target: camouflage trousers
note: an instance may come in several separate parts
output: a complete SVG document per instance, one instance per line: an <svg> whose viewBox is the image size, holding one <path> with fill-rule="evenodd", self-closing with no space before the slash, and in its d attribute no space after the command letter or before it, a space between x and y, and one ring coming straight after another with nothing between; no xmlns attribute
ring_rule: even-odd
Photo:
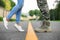
<svg viewBox="0 0 60 40"><path fill-rule="evenodd" d="M48 28L50 25L50 21L49 23L50 19L49 8L48 7L47 0L37 0L37 4L41 12L42 18L42 26L40 27L44 28Z"/></svg>

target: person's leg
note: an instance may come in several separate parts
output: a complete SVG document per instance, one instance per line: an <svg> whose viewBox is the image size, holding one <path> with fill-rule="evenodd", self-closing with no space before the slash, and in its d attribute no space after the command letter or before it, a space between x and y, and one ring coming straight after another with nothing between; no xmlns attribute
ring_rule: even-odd
<svg viewBox="0 0 60 40"><path fill-rule="evenodd" d="M4 24L4 25L6 28L7 30L8 28L7 29L8 21L19 9L20 9L23 3L23 0L18 0L18 4L14 7L13 8L8 15L8 16L3 18Z"/></svg>
<svg viewBox="0 0 60 40"><path fill-rule="evenodd" d="M48 29L49 29L50 23L49 21L50 19L49 10L47 2L47 0L37 0L37 3L40 10L42 14L42 22L43 22L41 26L42 27L40 27L36 29L34 30L38 32L43 32ZM49 30L49 31L50 31L51 30Z"/></svg>
<svg viewBox="0 0 60 40"><path fill-rule="evenodd" d="M9 19L20 9L20 6L18 5L16 5L10 12L6 18Z"/></svg>
<svg viewBox="0 0 60 40"><path fill-rule="evenodd" d="M20 7L21 5L20 9L16 12L16 23L19 24L20 23L20 19L21 11L23 6L24 0L18 0L18 3Z"/></svg>
<svg viewBox="0 0 60 40"><path fill-rule="evenodd" d="M17 0L18 2L16 6L11 10L7 17L7 19L9 19L21 8L23 4L23 0Z"/></svg>
<svg viewBox="0 0 60 40"><path fill-rule="evenodd" d="M18 10L16 14L16 22L15 27L20 31L24 31L21 26L20 23L20 22L21 10L22 8Z"/></svg>
<svg viewBox="0 0 60 40"><path fill-rule="evenodd" d="M21 9L17 11L16 16L16 24L19 24L20 22L21 10Z"/></svg>
<svg viewBox="0 0 60 40"><path fill-rule="evenodd" d="M20 20L21 12L23 5L24 0L20 1L22 2L22 6L21 7L16 13L16 22L15 27L20 31L24 31L21 26L20 24ZM19 1L21 0L18 0L18 4L20 4Z"/></svg>
<svg viewBox="0 0 60 40"><path fill-rule="evenodd" d="M8 29L8 27L7 27L9 19L17 12L17 9L18 11L20 7L18 6L20 5L16 5L10 12L7 16L8 17L4 17L3 19L5 28Z"/></svg>

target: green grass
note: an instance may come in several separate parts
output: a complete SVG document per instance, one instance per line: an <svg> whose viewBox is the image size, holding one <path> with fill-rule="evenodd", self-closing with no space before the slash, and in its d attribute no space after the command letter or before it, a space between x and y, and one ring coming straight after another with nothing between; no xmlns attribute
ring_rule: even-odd
<svg viewBox="0 0 60 40"><path fill-rule="evenodd" d="M3 21L3 17L0 17L0 21ZM10 21L15 21L15 19L10 19Z"/></svg>
<svg viewBox="0 0 60 40"><path fill-rule="evenodd" d="M10 19L10 21L17 21L14 19Z"/></svg>
<svg viewBox="0 0 60 40"><path fill-rule="evenodd" d="M60 22L60 20L51 20L54 21Z"/></svg>
<svg viewBox="0 0 60 40"><path fill-rule="evenodd" d="M0 17L0 21L3 21L3 17Z"/></svg>
<svg viewBox="0 0 60 40"><path fill-rule="evenodd" d="M0 17L0 21L3 21L3 17ZM14 19L10 19L10 21L17 21ZM60 20L51 20L54 21L60 22ZM32 21L31 18L30 21ZM33 21L35 20L34 18ZM21 21L22 21L22 20L21 19ZM39 20L38 19L38 21L39 21Z"/></svg>

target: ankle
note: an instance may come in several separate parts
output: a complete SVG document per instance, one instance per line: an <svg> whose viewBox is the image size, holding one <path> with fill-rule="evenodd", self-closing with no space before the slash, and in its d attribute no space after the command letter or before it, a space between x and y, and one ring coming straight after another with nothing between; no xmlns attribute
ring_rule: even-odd
<svg viewBox="0 0 60 40"><path fill-rule="evenodd" d="M9 23L9 19L6 18L6 19Z"/></svg>

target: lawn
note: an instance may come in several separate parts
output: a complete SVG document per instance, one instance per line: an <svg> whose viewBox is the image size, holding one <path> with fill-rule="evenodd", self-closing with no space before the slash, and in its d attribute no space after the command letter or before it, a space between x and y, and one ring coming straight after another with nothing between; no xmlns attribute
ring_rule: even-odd
<svg viewBox="0 0 60 40"><path fill-rule="evenodd" d="M3 21L3 17L0 17L0 21ZM10 21L15 21L15 19L10 19Z"/></svg>
<svg viewBox="0 0 60 40"><path fill-rule="evenodd" d="M3 21L3 17L0 17L0 21ZM10 21L17 21L14 19L10 19ZM60 22L60 20L51 20L54 21ZM35 21L35 19L32 20ZM32 21L31 19L30 21Z"/></svg>

